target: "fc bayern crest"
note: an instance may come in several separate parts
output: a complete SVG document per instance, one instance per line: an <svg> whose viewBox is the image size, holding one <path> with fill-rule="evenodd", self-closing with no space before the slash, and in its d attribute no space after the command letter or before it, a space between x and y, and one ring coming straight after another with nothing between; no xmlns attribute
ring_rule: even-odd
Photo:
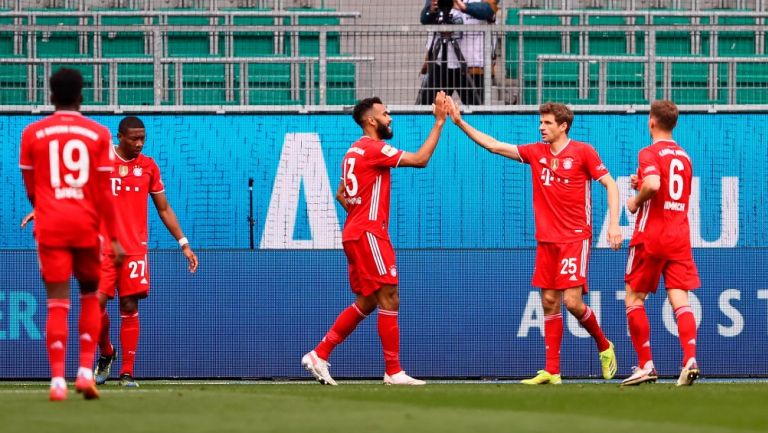
<svg viewBox="0 0 768 433"><path fill-rule="evenodd" d="M569 157L570 158L565 158L562 165L565 170L570 170L573 166L573 159Z"/></svg>
<svg viewBox="0 0 768 433"><path fill-rule="evenodd" d="M141 176L143 172L141 167L134 167L133 172L134 176L139 177Z"/></svg>
<svg viewBox="0 0 768 433"><path fill-rule="evenodd" d="M559 159L555 158L554 157L551 161L551 169L556 171L559 166Z"/></svg>
<svg viewBox="0 0 768 433"><path fill-rule="evenodd" d="M393 266L395 265L391 266L389 270L390 274L392 277L396 277L397 275L397 270L395 266Z"/></svg>
<svg viewBox="0 0 768 433"><path fill-rule="evenodd" d="M120 165L118 171L119 175L122 177L124 177L128 175L129 170L128 166L122 165Z"/></svg>

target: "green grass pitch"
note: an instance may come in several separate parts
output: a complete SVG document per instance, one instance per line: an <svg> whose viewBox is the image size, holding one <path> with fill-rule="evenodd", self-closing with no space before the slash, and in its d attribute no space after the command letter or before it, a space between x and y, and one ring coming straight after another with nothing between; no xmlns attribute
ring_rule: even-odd
<svg viewBox="0 0 768 433"><path fill-rule="evenodd" d="M267 382L191 383L145 381L138 390L124 390L111 383L102 388L102 399L86 402L70 388L70 399L64 402L47 402L47 383L0 383L0 432L184 432L299 432L303 433L338 432L548 432L642 432L653 433L768 432L768 383L698 383L689 388L677 388L671 383L660 383L633 388L620 388L615 384L576 383L559 386L528 387L509 383L436 383L420 388L393 388L374 383L343 383L338 387L326 387L310 382L280 384Z"/></svg>

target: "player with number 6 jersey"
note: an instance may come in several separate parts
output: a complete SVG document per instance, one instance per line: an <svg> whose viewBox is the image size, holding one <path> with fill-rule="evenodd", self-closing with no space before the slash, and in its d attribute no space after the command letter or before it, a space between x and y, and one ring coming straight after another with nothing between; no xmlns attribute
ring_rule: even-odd
<svg viewBox="0 0 768 433"><path fill-rule="evenodd" d="M477 130L462 119L458 107L454 106L450 113L453 121L475 142L489 151L530 165L533 188L533 200L537 246L535 266L532 284L541 289L541 300L544 314L545 366L535 377L521 381L528 385L560 384L560 350L563 332L562 302L596 342L603 377L610 380L618 369L613 345L605 336L592 309L583 302L583 293L587 293L587 271L592 238L591 217L591 181L596 180L607 189L610 215L608 242L613 249L618 249L623 241L619 224L619 199L618 188L594 148L587 144L572 140L567 136L575 116L564 104L546 103L539 107L539 127L543 142L525 145L514 145L501 142Z"/></svg>
<svg viewBox="0 0 768 433"><path fill-rule="evenodd" d="M677 106L671 101L659 100L651 105L648 124L653 143L639 152L639 164L636 175L631 176L632 184L639 193L628 199L627 208L632 213L638 212L635 229L631 242L625 278L625 304L630 335L638 357L638 365L630 376L623 381L622 385L636 385L646 382L653 382L658 378L652 359L650 341L650 326L644 307L644 302L649 293L655 293L663 274L668 298L676 317L680 342L683 350L682 369L676 385L691 385L698 378L699 372L695 356L696 348L696 323L689 303L688 292L699 287L700 283L691 248L688 211L693 171L691 158L672 138L672 131L676 126L679 114Z"/></svg>
<svg viewBox="0 0 768 433"><path fill-rule="evenodd" d="M322 384L337 385L328 370L330 354L357 326L361 321L378 308L378 332L382 344L385 366L384 383L388 385L425 385L424 381L412 378L404 372L400 364L398 315L399 307L398 274L394 251L388 233L390 194L390 169L398 167L425 168L434 151L447 116L450 99L443 92L439 92L434 103L435 125L417 153L411 153L396 149L384 141L393 138L390 115L382 101L375 97L362 100L355 107L353 114L354 120L362 128L364 135L348 149L342 163L342 177L336 197L348 214L342 236L344 250L349 264L349 277L351 288L356 297L355 302L341 313L323 339L314 349L303 356L300 364Z"/></svg>
<svg viewBox="0 0 768 433"><path fill-rule="evenodd" d="M112 165L109 132L105 127L83 116L79 111L82 100L83 78L78 71L62 67L50 77L51 101L56 109L55 113L28 126L22 134L20 164L28 197L36 215L35 232L41 273L46 287L48 302L46 329L46 342L52 374L49 397L51 401L66 400L68 391L64 376L70 303L70 278L73 272L80 284L81 300L79 323L80 360L75 387L87 400L100 397L95 385L92 366L100 324L98 302L95 294L99 281L100 249L99 226L103 222L106 228L105 233L116 253L114 259L118 263L122 260L123 252L117 238L114 203L109 192L109 174Z"/></svg>
<svg viewBox="0 0 768 433"><path fill-rule="evenodd" d="M141 153L146 141L145 125L138 117L128 116L121 120L118 129L118 145L114 147L115 159L111 175L111 192L115 199L118 211L116 226L121 239L125 239L126 256L122 266L117 267L107 260L103 261L98 295L102 313L101 318L102 329L99 338L100 357L96 367L96 383L102 385L108 380L116 352L109 335L110 321L106 306L109 299L119 296L121 324L120 333L122 360L120 375L120 384L125 387L135 388L139 386L134 377L134 367L140 332L139 301L149 296L150 282L149 265L147 253L148 229L148 199L151 198L163 223L178 242L187 261L190 272L195 272L198 266L198 260L191 248L164 193L165 189L158 166L152 158ZM107 258L113 251L106 249Z"/></svg>

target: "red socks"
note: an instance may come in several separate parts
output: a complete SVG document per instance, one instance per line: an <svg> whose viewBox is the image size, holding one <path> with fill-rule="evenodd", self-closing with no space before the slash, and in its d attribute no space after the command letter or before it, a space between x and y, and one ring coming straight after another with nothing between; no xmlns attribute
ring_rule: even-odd
<svg viewBox="0 0 768 433"><path fill-rule="evenodd" d="M581 324L595 340L599 352L607 350L610 346L610 344L599 325L593 310L587 305L585 311L579 321Z"/></svg>
<svg viewBox="0 0 768 433"><path fill-rule="evenodd" d="M677 321L678 331L680 341L683 351L683 365L685 366L690 358L694 358L696 353L696 340L697 332L695 320L690 306L676 308L674 311Z"/></svg>
<svg viewBox="0 0 768 433"><path fill-rule="evenodd" d="M644 306L631 306L626 308L627 321L632 342L638 357L638 367L643 368L647 362L652 360L650 341L650 327L647 315Z"/></svg>
<svg viewBox="0 0 768 433"><path fill-rule="evenodd" d="M379 308L378 319L378 331L382 345L385 363L386 374L391 376L402 371L399 360L399 339L398 312L394 311L386 310Z"/></svg>
<svg viewBox="0 0 768 433"><path fill-rule="evenodd" d="M121 327L120 334L122 354L122 358L121 375L125 373L133 375L135 357L140 333L139 316L138 310L132 314L121 313Z"/></svg>
<svg viewBox="0 0 768 433"><path fill-rule="evenodd" d="M339 315L331 328L314 350L321 359L328 360L331 352L352 333L361 321L367 317L354 303L339 314ZM382 344L387 375L392 375L402 371L399 360L399 339L398 312L386 310L379 308L378 319L378 331Z"/></svg>
<svg viewBox="0 0 768 433"><path fill-rule="evenodd" d="M340 313L333 325L322 340L314 349L318 356L322 359L327 361L334 348L350 335L361 321L368 316L364 315L354 302L353 304Z"/></svg>
<svg viewBox="0 0 768 433"><path fill-rule="evenodd" d="M80 344L80 368L93 369L94 358L97 339L100 335L101 317L101 312L98 299L95 293L87 293L80 296L81 308L79 322Z"/></svg>
<svg viewBox="0 0 768 433"><path fill-rule="evenodd" d="M563 319L561 313L550 315L544 315L544 333L545 343L546 361L545 370L551 374L560 374L560 351L563 332Z"/></svg>
<svg viewBox="0 0 768 433"><path fill-rule="evenodd" d="M69 299L48 299L48 315L46 325L46 342L51 370L51 377L64 377L65 373L65 361L67 338L68 332L67 317L70 307L70 303Z"/></svg>
<svg viewBox="0 0 768 433"><path fill-rule="evenodd" d="M99 339L98 343L101 356L111 356L114 352L114 348L111 342L109 334L110 328L110 321L108 313L105 307L101 314L101 327Z"/></svg>

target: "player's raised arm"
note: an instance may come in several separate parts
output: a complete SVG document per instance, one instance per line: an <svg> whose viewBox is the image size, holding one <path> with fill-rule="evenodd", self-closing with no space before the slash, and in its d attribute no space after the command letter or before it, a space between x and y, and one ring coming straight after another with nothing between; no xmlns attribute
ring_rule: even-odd
<svg viewBox="0 0 768 433"><path fill-rule="evenodd" d="M398 166L403 167L411 167L422 168L426 167L433 154L440 137L441 132L447 118L448 114L450 98L442 91L437 94L434 105L433 113L435 117L435 123L427 138L420 148L416 153L404 152Z"/></svg>
<svg viewBox="0 0 768 433"><path fill-rule="evenodd" d="M188 267L190 272L194 273L197 269L199 264L198 259L193 251L178 222L177 218L166 197L163 192L160 192L151 194L152 199L160 218L173 237L178 241L184 255L188 261Z"/></svg>
<svg viewBox="0 0 768 433"><path fill-rule="evenodd" d="M607 234L610 247L615 250L620 248L623 240L623 236L619 224L619 193L617 184L610 174L606 174L598 180L607 189L607 197L609 212L609 226Z"/></svg>
<svg viewBox="0 0 768 433"><path fill-rule="evenodd" d="M463 120L460 114L459 107L455 103L451 102L450 107L450 115L452 120L466 135L480 146L493 153L501 155L511 159L522 161L518 151L518 146L498 141L491 136L479 131Z"/></svg>

